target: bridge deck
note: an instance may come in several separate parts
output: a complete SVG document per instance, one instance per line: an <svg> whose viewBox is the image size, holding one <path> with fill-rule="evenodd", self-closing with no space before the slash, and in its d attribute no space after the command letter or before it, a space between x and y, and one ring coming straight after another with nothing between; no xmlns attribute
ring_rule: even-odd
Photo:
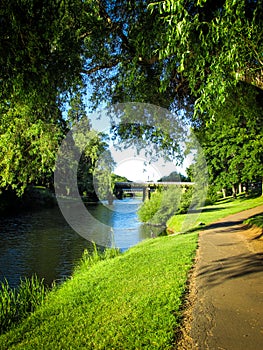
<svg viewBox="0 0 263 350"><path fill-rule="evenodd" d="M116 182L115 185L123 187L124 186L136 187L140 187L141 188L150 186L163 185L167 186L172 185L182 186L183 185L187 186L191 186L195 184L194 182Z"/></svg>

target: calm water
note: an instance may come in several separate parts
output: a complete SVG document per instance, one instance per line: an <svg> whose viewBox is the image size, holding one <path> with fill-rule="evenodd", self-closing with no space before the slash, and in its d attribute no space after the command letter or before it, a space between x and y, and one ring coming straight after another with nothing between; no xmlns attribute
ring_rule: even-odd
<svg viewBox="0 0 263 350"><path fill-rule="evenodd" d="M62 280L70 275L74 265L80 258L84 249L92 249L92 244L74 231L66 222L59 209L55 207L51 209L47 209L32 213L22 214L11 217L0 219L0 280L7 279L13 288L18 284L21 277L30 276L35 273L49 284L55 280ZM136 211L141 201L137 199L126 199L121 201L116 201L110 209L101 204L87 204L88 210L98 221L106 224L104 231L97 228L93 221L85 230L100 235L100 242L105 238L105 245L107 245L110 236L112 244L114 241L116 246L126 249L151 236L151 229L140 224L137 219Z"/></svg>

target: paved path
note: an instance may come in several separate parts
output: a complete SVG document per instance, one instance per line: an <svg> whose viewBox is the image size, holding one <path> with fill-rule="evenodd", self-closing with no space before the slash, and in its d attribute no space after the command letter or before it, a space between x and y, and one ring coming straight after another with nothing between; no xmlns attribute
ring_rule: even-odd
<svg viewBox="0 0 263 350"><path fill-rule="evenodd" d="M179 345L178 349L223 350L263 350L263 251L253 252L244 235L245 226L241 223L248 217L263 212L262 206L223 218L200 233L197 260L190 286L190 299L192 303L189 313L183 342Z"/></svg>

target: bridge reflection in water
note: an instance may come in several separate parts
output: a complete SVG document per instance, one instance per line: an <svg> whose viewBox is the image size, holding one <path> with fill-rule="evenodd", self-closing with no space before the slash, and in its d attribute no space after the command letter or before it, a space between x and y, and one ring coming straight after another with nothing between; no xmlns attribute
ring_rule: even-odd
<svg viewBox="0 0 263 350"><path fill-rule="evenodd" d="M151 193L155 191L158 187L163 187L167 188L170 186L176 186L187 187L192 186L196 183L192 182L116 182L115 184L114 193L117 199L122 199L127 195L134 196L138 193L142 193L143 201L150 199Z"/></svg>

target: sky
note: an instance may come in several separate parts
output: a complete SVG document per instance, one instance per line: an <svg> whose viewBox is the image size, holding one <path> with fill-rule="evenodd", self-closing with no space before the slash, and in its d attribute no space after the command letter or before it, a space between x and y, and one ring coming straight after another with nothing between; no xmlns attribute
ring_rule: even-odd
<svg viewBox="0 0 263 350"><path fill-rule="evenodd" d="M146 182L148 181L157 182L161 177L169 175L171 172L175 171L183 175L186 175L186 168L191 164L190 159L186 159L182 167L177 166L172 162L168 164L164 162L160 167L160 164L145 164L145 160L140 158L136 159L130 159L124 160L118 163L114 171L115 174L122 176L124 176L130 180L136 182Z"/></svg>
<svg viewBox="0 0 263 350"><path fill-rule="evenodd" d="M145 163L143 159L128 159L123 161L118 164L114 171L114 173L121 176L125 176L129 180L136 182L142 182L151 181L155 182L160 179L162 175L161 174L155 167L151 165L146 165L145 167Z"/></svg>
<svg viewBox="0 0 263 350"><path fill-rule="evenodd" d="M181 167L172 162L167 163L161 157L155 162L150 162L143 150L138 153L136 149L131 147L126 149L118 150L110 143L110 150L116 166L113 172L118 175L125 176L128 180L140 182L153 181L158 181L161 177L166 176L175 171L184 175L186 175L185 169L191 164L191 155L186 159ZM110 122L107 114L106 109L101 109L102 113L96 112L89 114L92 126L97 131L109 134L110 128ZM98 114L101 117L98 119Z"/></svg>

